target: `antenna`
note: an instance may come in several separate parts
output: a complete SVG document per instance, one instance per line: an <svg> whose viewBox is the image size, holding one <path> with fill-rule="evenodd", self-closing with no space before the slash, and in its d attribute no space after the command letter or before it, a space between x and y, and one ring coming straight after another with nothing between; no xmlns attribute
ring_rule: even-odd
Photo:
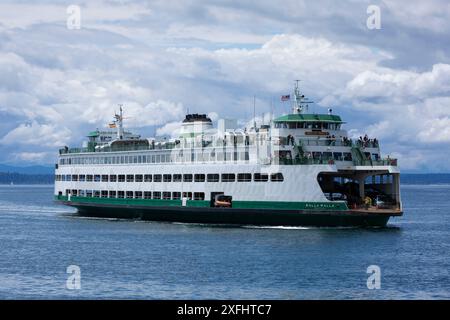
<svg viewBox="0 0 450 320"><path fill-rule="evenodd" d="M118 130L117 132L118 138L119 140L123 139L124 135L123 126L123 108L122 110L123 104L118 104L119 108L119 115L117 114L115 114L115 118L119 125L117 129Z"/></svg>
<svg viewBox="0 0 450 320"><path fill-rule="evenodd" d="M295 80L294 98L293 109L293 113L296 114L301 114L305 109L307 113L308 112L309 104L313 103L313 101L310 101L307 97L306 99L305 95L300 93L299 86L299 82L302 80Z"/></svg>
<svg viewBox="0 0 450 320"><path fill-rule="evenodd" d="M274 101L273 97L271 97L271 101L270 116L270 120L269 125L271 125L273 119L272 119L274 115Z"/></svg>
<svg viewBox="0 0 450 320"><path fill-rule="evenodd" d="M255 132L256 130L256 98L254 94L253 105L253 113L254 127Z"/></svg>

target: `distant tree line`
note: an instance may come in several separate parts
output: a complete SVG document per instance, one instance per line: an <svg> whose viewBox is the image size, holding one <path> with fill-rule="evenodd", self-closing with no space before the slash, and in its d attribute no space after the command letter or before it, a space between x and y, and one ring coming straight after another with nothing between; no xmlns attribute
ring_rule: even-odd
<svg viewBox="0 0 450 320"><path fill-rule="evenodd" d="M0 184L9 184L13 183L14 184L54 184L54 174L23 174L12 172L0 172Z"/></svg>

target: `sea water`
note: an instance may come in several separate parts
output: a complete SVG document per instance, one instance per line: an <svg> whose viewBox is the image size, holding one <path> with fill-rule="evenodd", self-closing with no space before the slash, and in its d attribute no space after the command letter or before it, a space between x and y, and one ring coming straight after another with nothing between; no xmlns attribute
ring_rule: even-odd
<svg viewBox="0 0 450 320"><path fill-rule="evenodd" d="M404 216L391 219L387 228L325 228L244 226L240 227L226 227L213 225L149 222L127 220L84 218L76 215L74 209L53 203L53 186L0 186L0 299L278 299L450 299L450 178L418 176L401 178L404 182L401 187ZM378 270L374 277L373 266Z"/></svg>

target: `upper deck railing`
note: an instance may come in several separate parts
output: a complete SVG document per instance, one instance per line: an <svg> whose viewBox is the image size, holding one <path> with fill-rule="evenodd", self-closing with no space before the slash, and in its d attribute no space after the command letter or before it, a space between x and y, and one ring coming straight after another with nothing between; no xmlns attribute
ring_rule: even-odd
<svg viewBox="0 0 450 320"><path fill-rule="evenodd" d="M274 159L275 164L286 165L304 165L323 164L334 165L341 160L337 161L332 158L325 158L317 159L313 158L301 157L302 158L288 159L284 158ZM370 160L362 160L354 159L350 161L345 161L351 163L356 166L397 166L397 159L393 159L387 158L388 159Z"/></svg>

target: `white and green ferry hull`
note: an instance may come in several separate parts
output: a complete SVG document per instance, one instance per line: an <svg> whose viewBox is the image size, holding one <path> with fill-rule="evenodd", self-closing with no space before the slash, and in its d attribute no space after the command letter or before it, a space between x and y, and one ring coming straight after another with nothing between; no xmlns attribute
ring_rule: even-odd
<svg viewBox="0 0 450 320"><path fill-rule="evenodd" d="M209 201L189 201L184 207L179 200L116 199L72 197L69 202L67 197L60 196L55 199L78 209L78 215L109 218L137 219L155 221L218 224L244 225L291 226L343 227L359 226L364 227L384 227L391 216L402 215L398 212L370 213L363 211L348 210L346 206L339 205L330 207L327 203L299 203L235 201L232 208L218 208L210 207Z"/></svg>
<svg viewBox="0 0 450 320"><path fill-rule="evenodd" d="M78 166L63 167L57 170L57 174L88 174L94 172L99 175L120 174L134 174L213 173L217 174L246 172L251 173L282 173L285 179L280 182L141 182L57 182L55 186L55 200L78 209L79 214L88 216L138 219L157 221L222 224L288 226L321 226L328 227L351 226L385 226L391 216L398 216L402 214L400 210L387 210L372 212L365 210L349 209L345 201L329 201L325 196L317 180L319 174L325 172L338 172L335 164L317 165L288 165L268 166L245 163L228 164L152 165L76 167ZM136 199L99 197L66 196L64 191L73 189L94 190L129 190L138 191L153 190L173 192L201 192L205 194L205 200ZM232 208L214 207L210 198L217 192L232 196ZM379 168L369 167L370 171L391 172L393 168ZM359 167L360 172L366 169Z"/></svg>

